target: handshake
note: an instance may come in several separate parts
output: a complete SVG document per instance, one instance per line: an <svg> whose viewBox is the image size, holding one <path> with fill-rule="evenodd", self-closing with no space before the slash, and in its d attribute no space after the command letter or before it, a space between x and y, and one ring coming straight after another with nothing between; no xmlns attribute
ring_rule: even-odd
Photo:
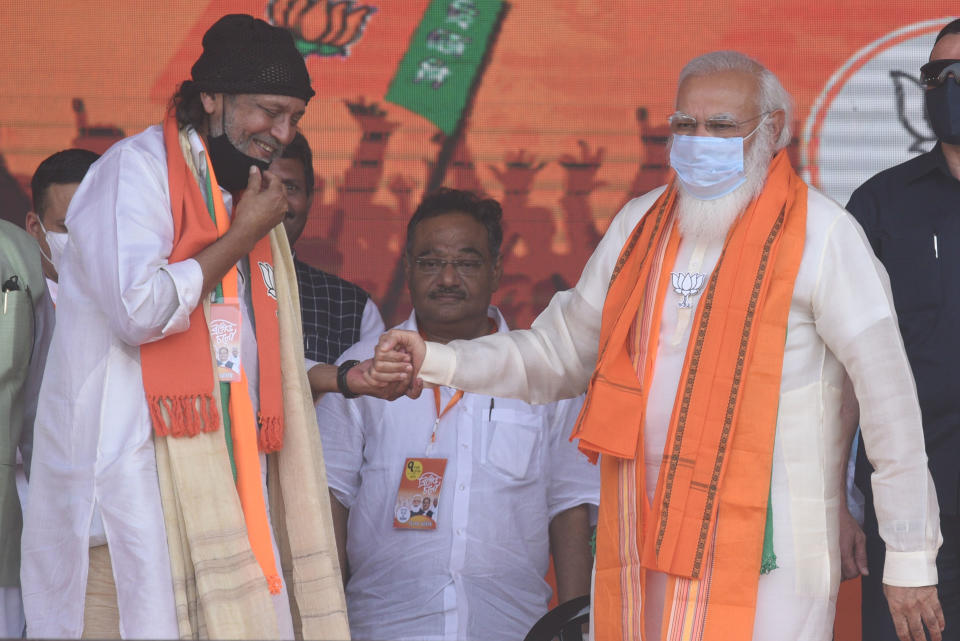
<svg viewBox="0 0 960 641"><path fill-rule="evenodd" d="M418 398L423 388L423 382L418 375L425 356L426 346L424 339L416 332L404 330L391 330L381 335L375 350L374 357L361 362L347 372L347 386L352 393L359 395L367 395L388 400L393 400L405 394L411 398Z"/></svg>

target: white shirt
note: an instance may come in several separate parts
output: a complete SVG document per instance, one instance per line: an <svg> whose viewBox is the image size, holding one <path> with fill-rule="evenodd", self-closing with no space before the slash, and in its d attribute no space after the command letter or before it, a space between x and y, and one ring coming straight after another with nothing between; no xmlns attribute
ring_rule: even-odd
<svg viewBox="0 0 960 641"><path fill-rule="evenodd" d="M91 524L99 507L115 573L121 633L125 638L179 638L150 418L142 381L139 346L188 329L190 313L199 303L204 276L196 260L168 263L174 237L162 129L157 125L114 145L89 170L69 206L66 222L71 230L62 260L55 332L40 393L28 507L24 519L21 578L29 637L79 637L82 629ZM250 315L246 259L238 264L241 304L243 365L247 374L255 411L258 405L256 342ZM195 165L205 167L202 143L194 131L191 140ZM289 620L289 607L277 608L282 629ZM221 193L228 211L233 207L229 193Z"/></svg>
<svg viewBox="0 0 960 641"><path fill-rule="evenodd" d="M863 437L876 471L873 477L880 531L887 545L884 581L892 585L917 586L937 583L935 560L940 541L936 497L926 464L920 415L913 379L898 331L886 274L874 256L857 223L835 203L811 188L809 192L806 238L788 321L772 476L774 548L780 568L760 578L755 638L829 639L839 581L838 507L844 484L849 441L856 424L856 414L844 411L844 386L849 375L859 401ZM512 395L538 402L582 393L596 364L602 308L613 267L629 234L661 193L662 188L629 202L613 221L574 289L558 293L530 330L443 345L429 343L421 376L424 380L485 393ZM665 424L672 408L689 333L673 304L665 304L656 369L651 387L647 445L662 452ZM684 241L674 270L688 271L695 247ZM716 261L715 248L705 248L701 271L709 273Z"/></svg>
<svg viewBox="0 0 960 641"><path fill-rule="evenodd" d="M513 400L467 393L441 420L432 457L448 458L439 498L438 527L433 531L399 530L392 528L398 489L406 457L424 457L437 414L433 392L427 389L417 401L404 397L392 402L366 397L351 400L329 393L318 402L318 415L330 489L349 512L347 547L350 573L346 594L352 636L359 639L462 639L515 641L523 638L534 622L546 611L551 591L544 579L549 563L549 521L559 513L578 505L599 503L599 473L568 439L583 398L536 406ZM344 353L340 360L367 358L373 353L374 342L361 342ZM445 407L455 391L441 387L441 406ZM497 309L489 308L501 331L508 330ZM413 315L399 328L417 329Z"/></svg>

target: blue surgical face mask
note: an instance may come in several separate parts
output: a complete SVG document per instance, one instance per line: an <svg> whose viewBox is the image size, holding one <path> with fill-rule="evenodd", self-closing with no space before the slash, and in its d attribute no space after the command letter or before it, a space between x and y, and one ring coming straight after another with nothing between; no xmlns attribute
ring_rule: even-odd
<svg viewBox="0 0 960 641"><path fill-rule="evenodd" d="M745 140L751 137L766 120L766 115L746 137L724 137L673 135L670 153L670 163L685 190L697 199L704 200L714 200L729 194L746 182L743 147Z"/></svg>

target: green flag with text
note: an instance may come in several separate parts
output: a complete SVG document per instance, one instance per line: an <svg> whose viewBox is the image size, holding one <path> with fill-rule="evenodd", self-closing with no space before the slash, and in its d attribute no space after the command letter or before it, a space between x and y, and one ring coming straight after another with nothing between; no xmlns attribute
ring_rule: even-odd
<svg viewBox="0 0 960 641"><path fill-rule="evenodd" d="M425 117L449 136L454 132L465 108L503 5L503 0L431 0L387 91L386 99Z"/></svg>

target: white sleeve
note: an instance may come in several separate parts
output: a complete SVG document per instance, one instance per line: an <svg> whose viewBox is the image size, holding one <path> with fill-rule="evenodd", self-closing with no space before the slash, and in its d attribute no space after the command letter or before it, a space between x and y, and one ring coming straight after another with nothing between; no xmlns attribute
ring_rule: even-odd
<svg viewBox="0 0 960 641"><path fill-rule="evenodd" d="M336 393L323 394L316 405L316 411L329 489L344 507L351 508L359 490L361 479L360 471L363 460L363 424L359 406L362 399L347 399Z"/></svg>
<svg viewBox="0 0 960 641"><path fill-rule="evenodd" d="M70 206L66 223L71 230L65 254L74 286L85 288L90 298L99 305L115 333L128 344L139 345L188 329L190 314L199 302L203 280L201 268L193 258L174 263L169 263L174 234L166 176L166 166L158 159L135 149L123 148L105 156L93 166L78 190Z"/></svg>
<svg viewBox="0 0 960 641"><path fill-rule="evenodd" d="M549 415L551 422L546 431L550 444L548 469L550 474L550 486L547 493L549 518L553 519L556 515L566 510L583 504L587 504L594 507L599 505L600 491L600 470L598 466L591 464L587 458L569 438L585 398L581 396L556 402Z"/></svg>
<svg viewBox="0 0 960 641"><path fill-rule="evenodd" d="M360 329L360 337L358 342L370 341L376 343L385 330L385 326L380 312L373 300L369 295L362 314Z"/></svg>
<svg viewBox="0 0 960 641"><path fill-rule="evenodd" d="M812 303L817 332L843 365L850 377L859 403L861 432L867 455L875 470L871 479L880 534L887 548L883 582L894 586L921 586L937 584L936 555L941 542L937 497L927 465L921 415L912 374L898 328L886 272L876 259L861 229L848 214L837 217L827 239Z"/></svg>
<svg viewBox="0 0 960 641"><path fill-rule="evenodd" d="M574 289L558 292L528 330L504 332L468 341L453 341L447 344L427 343L426 358L419 375L426 382L445 385L475 393L521 399L533 403L544 403L579 395L585 390L596 363L603 306L611 274L624 244L637 223L662 192L662 187L628 203L615 218L595 251L588 261ZM458 368L459 363L469 364Z"/></svg>

